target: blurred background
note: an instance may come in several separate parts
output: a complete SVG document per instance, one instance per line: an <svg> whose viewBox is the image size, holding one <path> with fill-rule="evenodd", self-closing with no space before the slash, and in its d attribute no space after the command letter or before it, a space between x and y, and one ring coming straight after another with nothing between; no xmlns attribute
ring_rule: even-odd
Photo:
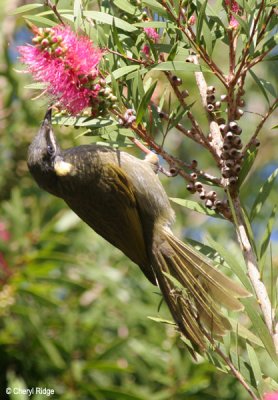
<svg viewBox="0 0 278 400"><path fill-rule="evenodd" d="M5 387L31 388L36 387L54 389L56 394L52 398L65 400L82 399L108 400L112 399L141 400L219 399L242 400L248 398L237 382L227 374L220 373L211 365L201 359L194 363L172 326L159 324L147 317L169 317L165 306L160 307L161 298L158 290L147 281L136 266L82 223L62 202L37 188L27 170L26 159L27 148L39 127L47 106L46 99L34 99L34 93L23 87L31 81L31 76L16 72L23 69L19 64L16 46L30 41L30 35L21 16L10 15L11 11L25 3L19 0L8 1L0 0L1 13L0 62L0 395L1 399L27 399L26 395L5 395ZM234 234L227 223L205 217L174 205L177 216L175 231L181 237L204 241L209 235L215 240L221 239L221 243L234 254L238 254ZM247 207L252 203L263 181L278 165L275 152L273 122L272 118L261 133L261 150L248 185L243 186L242 197ZM203 167L210 167L211 162L206 153L173 132L169 149L176 155L188 161L195 157ZM78 138L81 131L56 126L56 131L63 148L91 141L89 137ZM264 112L265 106L254 82L250 80L247 97L248 108L254 112ZM170 197L190 197L182 180L161 177ZM277 200L274 190L255 227L256 239L261 240L264 224ZM247 139L258 120L258 115L247 114L241 122ZM277 248L278 232L276 224L273 235L273 262L277 272ZM274 74L275 66L264 62L263 77ZM193 82L187 81L186 86L194 94ZM45 395L36 395L34 399L46 399Z"/></svg>

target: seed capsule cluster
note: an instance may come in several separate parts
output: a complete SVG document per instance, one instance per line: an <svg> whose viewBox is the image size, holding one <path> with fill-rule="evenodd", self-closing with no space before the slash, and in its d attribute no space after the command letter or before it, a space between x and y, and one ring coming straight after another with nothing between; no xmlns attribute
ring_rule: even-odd
<svg viewBox="0 0 278 400"><path fill-rule="evenodd" d="M95 81L95 86L94 84L93 89L94 87L98 89L98 95L91 103L91 115L96 117L99 115L103 116L107 114L109 109L111 108L113 109L117 107L117 97L113 95L112 89L108 86L105 80L106 79L100 79Z"/></svg>
<svg viewBox="0 0 278 400"><path fill-rule="evenodd" d="M221 156L222 162L221 173L224 178L229 179L229 183L232 184L236 183L240 171L243 158L241 150L243 146L240 137L242 130L236 121L232 121L227 124L221 124L219 127L221 133L223 137L223 144Z"/></svg>
<svg viewBox="0 0 278 400"><path fill-rule="evenodd" d="M210 114L211 113L220 109L221 105L221 101L216 101L215 92L215 87L213 86L208 86L207 89L206 96L207 106L207 110Z"/></svg>

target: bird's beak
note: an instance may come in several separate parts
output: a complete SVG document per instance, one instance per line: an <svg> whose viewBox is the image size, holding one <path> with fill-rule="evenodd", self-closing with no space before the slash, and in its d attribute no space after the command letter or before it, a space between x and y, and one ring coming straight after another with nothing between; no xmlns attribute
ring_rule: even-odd
<svg viewBox="0 0 278 400"><path fill-rule="evenodd" d="M46 113L43 121L43 125L47 125L51 126L52 112L52 108L49 108Z"/></svg>

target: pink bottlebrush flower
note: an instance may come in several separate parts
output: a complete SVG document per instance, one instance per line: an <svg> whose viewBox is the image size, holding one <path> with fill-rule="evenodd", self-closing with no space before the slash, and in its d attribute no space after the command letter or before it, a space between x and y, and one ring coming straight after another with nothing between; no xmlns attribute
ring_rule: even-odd
<svg viewBox="0 0 278 400"><path fill-rule="evenodd" d="M189 25L193 26L196 22L196 16L195 15L191 15L191 16L188 20L188 25Z"/></svg>
<svg viewBox="0 0 278 400"><path fill-rule="evenodd" d="M228 6L229 10L236 14L238 14L240 10L240 7L238 3L234 0L225 0L226 5ZM231 15L229 23L229 26L234 29L236 29L239 25L239 23L234 16L235 15Z"/></svg>
<svg viewBox="0 0 278 400"><path fill-rule="evenodd" d="M99 74L98 68L97 68L103 54L101 50L93 46L89 38L83 36L79 36L68 27L58 25L53 28L32 28L35 35L33 39L33 45L21 46L18 49L21 56L21 61L27 65L29 71L33 76L36 81L42 82L47 84L47 93L64 108L72 114L77 114L85 108L89 106L97 96L100 88L96 84L95 80Z"/></svg>
<svg viewBox="0 0 278 400"><path fill-rule="evenodd" d="M151 55L150 54L150 47L149 46L145 44L142 49L142 52L147 56Z"/></svg>
<svg viewBox="0 0 278 400"><path fill-rule="evenodd" d="M271 392L273 393L268 393L264 394L264 400L278 400L278 392Z"/></svg>
<svg viewBox="0 0 278 400"><path fill-rule="evenodd" d="M6 242L10 240L10 232L8 231L5 223L0 221L0 240L4 241Z"/></svg>
<svg viewBox="0 0 278 400"><path fill-rule="evenodd" d="M160 36L156 31L154 28L144 28L144 31L148 37L150 39L155 43L157 43L160 37Z"/></svg>

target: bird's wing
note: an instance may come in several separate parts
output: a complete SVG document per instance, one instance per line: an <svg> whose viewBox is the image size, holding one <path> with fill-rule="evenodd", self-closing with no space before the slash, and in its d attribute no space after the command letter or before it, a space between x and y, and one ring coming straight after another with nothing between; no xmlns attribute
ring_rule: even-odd
<svg viewBox="0 0 278 400"><path fill-rule="evenodd" d="M92 182L91 187L89 181L82 195L82 208L79 201L76 200L76 196L64 198L68 205L90 226L99 234L104 238L122 251L133 261L139 266L145 275L151 282L155 284L155 277L147 253L145 239L133 186L130 180L123 170L114 163L105 163L102 167L102 171L98 178L98 182Z"/></svg>

